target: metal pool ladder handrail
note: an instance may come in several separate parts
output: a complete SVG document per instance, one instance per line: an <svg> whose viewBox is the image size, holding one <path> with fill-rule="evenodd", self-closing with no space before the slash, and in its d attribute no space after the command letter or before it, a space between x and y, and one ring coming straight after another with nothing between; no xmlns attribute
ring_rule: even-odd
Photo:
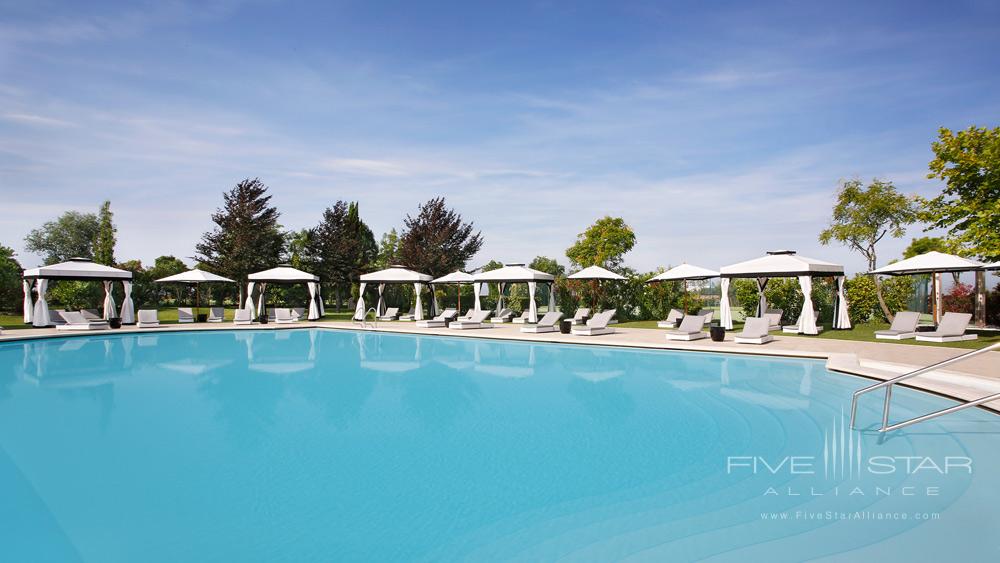
<svg viewBox="0 0 1000 563"><path fill-rule="evenodd" d="M365 311L364 315L360 320L354 319L355 324L360 323L363 329L376 328L378 327L378 315L377 310L374 306ZM370 326L367 321L367 317L369 312L373 313L373 321Z"/></svg>
<svg viewBox="0 0 1000 563"><path fill-rule="evenodd" d="M943 409L891 425L888 422L893 385L901 381L950 365L962 362L971 358L1000 348L1000 342L980 349L976 350L918 369L855 391L852 398L850 427L855 429L855 421L858 399L863 394L885 387L886 389L883 408L882 425L879 431L884 432L894 430L941 416L983 404L1000 398L1000 392Z"/></svg>

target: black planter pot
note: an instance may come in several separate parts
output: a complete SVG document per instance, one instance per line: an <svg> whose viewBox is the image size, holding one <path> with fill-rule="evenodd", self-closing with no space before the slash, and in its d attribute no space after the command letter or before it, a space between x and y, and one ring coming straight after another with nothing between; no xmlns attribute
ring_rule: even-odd
<svg viewBox="0 0 1000 563"><path fill-rule="evenodd" d="M108 324L109 322L109 327L113 329L120 329L122 325L122 321L121 318L116 317L114 318L109 319Z"/></svg>
<svg viewBox="0 0 1000 563"><path fill-rule="evenodd" d="M710 335L712 340L716 342L720 342L724 341L725 337L725 328L721 326L711 326L709 329Z"/></svg>
<svg viewBox="0 0 1000 563"><path fill-rule="evenodd" d="M572 326L572 320L563 320L560 324L560 332L563 334L570 334Z"/></svg>

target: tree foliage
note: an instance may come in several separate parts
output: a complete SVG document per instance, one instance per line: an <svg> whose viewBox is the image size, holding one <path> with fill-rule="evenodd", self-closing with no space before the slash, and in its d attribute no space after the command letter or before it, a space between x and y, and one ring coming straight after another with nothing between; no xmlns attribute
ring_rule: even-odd
<svg viewBox="0 0 1000 563"><path fill-rule="evenodd" d="M527 267L550 274L557 277L564 276L565 274L565 268L558 263L556 259L542 256L536 256Z"/></svg>
<svg viewBox="0 0 1000 563"><path fill-rule="evenodd" d="M904 259L924 254L928 252L934 251L946 253L956 253L960 250L953 244L941 237L918 237L912 239L911 243L904 249L903 256Z"/></svg>
<svg viewBox="0 0 1000 563"><path fill-rule="evenodd" d="M21 283L22 267L15 257L15 253L13 249L0 244L0 311L9 312L21 311L23 300L23 292Z"/></svg>
<svg viewBox="0 0 1000 563"><path fill-rule="evenodd" d="M271 195L267 195L268 188L257 178L243 180L231 190L223 194L224 205L211 216L216 228L203 234L202 241L196 245L197 259L200 263L207 265L211 271L237 280L242 286L250 273L274 267L281 261L285 240L278 223L280 212L270 204Z"/></svg>
<svg viewBox="0 0 1000 563"><path fill-rule="evenodd" d="M466 223L458 213L446 206L444 197L432 199L419 206L419 211L415 217L407 216L404 221L404 229L399 242L399 257L403 265L436 278L456 270L465 269L467 262L482 248L483 240L481 233L475 230L472 222Z"/></svg>
<svg viewBox="0 0 1000 563"><path fill-rule="evenodd" d="M320 223L310 231L308 255L318 274L326 282L343 285L350 284L357 281L358 277L368 269L375 260L377 253L377 246L370 228L361 220L357 204L338 200L334 205L324 210Z"/></svg>
<svg viewBox="0 0 1000 563"><path fill-rule="evenodd" d="M931 223L931 227L948 229L950 237L969 250L972 255L991 262L1000 260L1000 128L972 127L955 133L946 128L940 128L938 140L931 144L935 157L929 164L930 171L928 178L945 180L945 188L939 196L923 202L923 218Z"/></svg>
<svg viewBox="0 0 1000 563"><path fill-rule="evenodd" d="M94 254L94 243L100 229L100 223L96 214L73 211L67 211L55 220L46 222L41 226L29 232L25 239L25 249L30 252L42 255L45 265L55 264L75 257L92 258Z"/></svg>
<svg viewBox="0 0 1000 563"><path fill-rule="evenodd" d="M576 241L566 252L567 257L576 265L581 267L598 266L615 269L620 269L625 255L634 247L636 240L635 234L631 227L621 218L606 216L597 221L578 236Z"/></svg>
<svg viewBox="0 0 1000 563"><path fill-rule="evenodd" d="M101 206L98 213L98 227L93 246L93 259L95 263L111 266L115 264L114 254L116 242L116 234L117 230L113 222L113 214L110 209L110 201L105 201Z"/></svg>
<svg viewBox="0 0 1000 563"><path fill-rule="evenodd" d="M397 232L394 228L383 234L379 242L377 256L375 262L375 267L379 269L384 269L399 262L398 253L399 255L399 237Z"/></svg>

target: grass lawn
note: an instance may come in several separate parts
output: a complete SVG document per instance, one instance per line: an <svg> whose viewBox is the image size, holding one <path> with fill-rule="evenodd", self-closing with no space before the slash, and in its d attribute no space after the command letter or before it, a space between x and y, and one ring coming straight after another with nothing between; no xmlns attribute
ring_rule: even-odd
<svg viewBox="0 0 1000 563"><path fill-rule="evenodd" d="M903 344L927 346L943 346L968 349L977 349L1000 342L1000 331L978 331L973 329L968 332L978 334L978 340L947 343L918 342L914 339L900 340L876 340L874 335L875 331L889 328L888 323L870 323L866 324L856 325L851 330L833 330L827 327L817 336L812 336L793 334L781 334L785 336L808 338L817 338L872 342L877 342L881 344ZM657 329L656 320L647 320L645 321L634 321L621 323L615 326L626 328ZM734 321L734 331L742 330L742 323Z"/></svg>

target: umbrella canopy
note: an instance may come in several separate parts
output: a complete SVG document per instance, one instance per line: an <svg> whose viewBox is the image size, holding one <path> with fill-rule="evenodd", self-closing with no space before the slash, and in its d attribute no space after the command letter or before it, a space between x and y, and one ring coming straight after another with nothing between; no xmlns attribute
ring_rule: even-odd
<svg viewBox="0 0 1000 563"><path fill-rule="evenodd" d="M368 283L428 283L432 281L432 276L414 271L398 265L393 265L386 269L366 274L360 275L360 281Z"/></svg>
<svg viewBox="0 0 1000 563"><path fill-rule="evenodd" d="M260 282L319 282L318 276L305 272L289 266L280 266L271 269L251 274L247 277L249 281Z"/></svg>
<svg viewBox="0 0 1000 563"><path fill-rule="evenodd" d="M871 271L870 274L905 275L947 272L959 272L983 269L984 264L954 255L934 251L933 251L896 262Z"/></svg>
<svg viewBox="0 0 1000 563"><path fill-rule="evenodd" d="M235 283L235 281L228 278L198 269L193 269L181 273L154 280L158 283L186 283L190 284L211 283Z"/></svg>
<svg viewBox="0 0 1000 563"><path fill-rule="evenodd" d="M433 280L429 283L436 284L468 284L474 282L474 276L470 274L460 271L456 271Z"/></svg>
<svg viewBox="0 0 1000 563"><path fill-rule="evenodd" d="M700 280L710 279L719 276L720 272L685 263L672 268L648 280L647 283L665 281Z"/></svg>
<svg viewBox="0 0 1000 563"><path fill-rule="evenodd" d="M578 272L566 277L569 279L580 280L614 280L618 281L625 280L625 277L599 266L590 266Z"/></svg>
<svg viewBox="0 0 1000 563"><path fill-rule="evenodd" d="M983 269L986 270L1000 270L1000 262L995 262L997 263L988 263L983 265Z"/></svg>
<svg viewBox="0 0 1000 563"><path fill-rule="evenodd" d="M522 264L508 264L501 268L484 272L477 273L473 277L475 282L517 282L540 281L554 281L553 275L527 267Z"/></svg>
<svg viewBox="0 0 1000 563"><path fill-rule="evenodd" d="M86 258L72 258L66 262L24 270L23 278L30 279L62 279L85 280L131 280L133 276L132 272L96 263Z"/></svg>
<svg viewBox="0 0 1000 563"><path fill-rule="evenodd" d="M836 264L798 255L793 251L782 250L769 252L766 256L722 267L720 271L720 276L733 278L748 277L791 277L807 275L816 276L842 276L844 272L843 266Z"/></svg>

